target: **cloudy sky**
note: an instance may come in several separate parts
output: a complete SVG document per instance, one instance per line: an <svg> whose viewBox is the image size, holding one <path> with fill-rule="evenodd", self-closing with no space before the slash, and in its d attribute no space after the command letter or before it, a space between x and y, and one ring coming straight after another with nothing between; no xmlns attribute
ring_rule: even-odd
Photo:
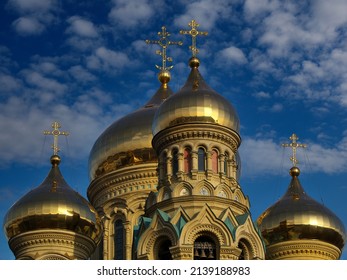
<svg viewBox="0 0 347 280"><path fill-rule="evenodd" d="M171 87L175 92L184 84L189 72L188 66L190 38L178 34L180 29L188 29L188 22L194 19L200 24L200 30L209 32L209 36L197 38L201 64L200 71L209 85L230 100L240 116L242 143L240 149L242 164L241 186L250 198L252 215L254 220L284 193L289 183L290 150L281 147L281 143L288 143L291 134L296 133L307 148L298 150L301 183L309 195L331 209L347 224L347 112L347 0L282 1L274 0L187 1L141 0L82 0L7 0L0 3L0 143L0 214L1 220L9 207L24 194L41 183L49 171L52 139L44 134L54 120L62 123L62 129L71 132L69 137L60 139L62 163L61 170L70 185L84 196L89 182L87 166L89 151L100 133L114 121L144 104L159 86L155 64L161 64L161 59L155 52L158 46L145 44L145 39L158 39L157 33L164 24L171 35L170 40L185 42L182 47L171 46L167 52L173 59ZM14 259L2 233L0 239L0 259ZM347 249L342 257L347 260Z"/></svg>

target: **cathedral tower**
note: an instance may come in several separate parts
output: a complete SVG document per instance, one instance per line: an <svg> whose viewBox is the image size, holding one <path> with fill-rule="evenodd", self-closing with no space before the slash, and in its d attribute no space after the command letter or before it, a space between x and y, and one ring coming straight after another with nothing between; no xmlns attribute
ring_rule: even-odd
<svg viewBox="0 0 347 280"><path fill-rule="evenodd" d="M158 33L160 40L147 40L147 43L159 44L162 49L157 52L162 58L163 66L157 66L160 71L158 78L161 85L152 98L142 107L111 124L100 136L95 143L90 153L89 162L89 169L91 181L87 192L89 200L98 211L102 218L104 229L103 241L100 246L98 254L93 257L99 259L133 259L133 233L139 219L144 213L145 202L150 192L156 191L158 183L157 170L157 156L152 146L152 124L154 116L161 103L171 95L172 91L168 84L171 78L169 70L172 66L167 66L166 62L171 60L167 55L167 46L181 43L168 40L169 34L163 26L162 31Z"/></svg>
<svg viewBox="0 0 347 280"><path fill-rule="evenodd" d="M158 192L151 193L147 199L145 216L141 221L136 235L137 255L138 259L264 259L264 248L260 235L252 221L249 209L249 202L238 183L238 171L239 165L238 150L241 140L239 133L239 119L233 106L222 96L208 86L198 70L200 62L196 55L199 51L196 47L196 36L208 34L195 29L199 26L195 21L190 21L191 30L180 33L193 36L191 51L193 55L189 62L191 72L183 88L166 100L159 108L156 113L153 124L153 136L152 144L159 157L159 177Z"/></svg>

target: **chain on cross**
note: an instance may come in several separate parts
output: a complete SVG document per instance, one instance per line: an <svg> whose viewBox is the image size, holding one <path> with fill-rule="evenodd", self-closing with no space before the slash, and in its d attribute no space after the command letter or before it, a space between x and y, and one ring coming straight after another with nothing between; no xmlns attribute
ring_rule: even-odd
<svg viewBox="0 0 347 280"><path fill-rule="evenodd" d="M171 35L167 31L165 26L163 26L161 32L157 32L160 38L159 40L146 40L145 42L148 44L156 44L161 46L162 50L157 50L156 53L162 57L162 66L160 66L156 65L157 68L162 71L166 71L172 69L173 67L174 66L167 67L167 61L172 63L172 58L167 56L167 49L169 45L178 45L180 46L184 43L180 41L174 42L176 41L171 41L167 38Z"/></svg>
<svg viewBox="0 0 347 280"><path fill-rule="evenodd" d="M58 146L58 137L61 135L68 136L69 134L70 133L65 131L61 131L58 129L62 127L61 126L59 122L54 121L51 126L52 126L53 130L51 131L46 130L42 133L45 135L53 135L53 143L52 147L53 151L53 155L57 155L60 150Z"/></svg>
<svg viewBox="0 0 347 280"><path fill-rule="evenodd" d="M295 166L299 163L298 162L296 155L296 149L299 148L306 148L307 146L308 145L304 144L297 143L298 138L299 139L295 133L293 133L289 139L293 142L289 143L286 143L282 144L282 147L288 147L292 148L292 157L290 157L291 162L292 160L293 166Z"/></svg>
<svg viewBox="0 0 347 280"><path fill-rule="evenodd" d="M191 28L191 30L182 30L181 29L180 34L184 35L188 35L192 36L192 45L188 47L192 52L192 56L195 58L199 51L196 46L196 36L200 35L203 36L207 36L208 34L208 32L202 31L198 31L196 28L200 26L195 20L193 20L188 24Z"/></svg>

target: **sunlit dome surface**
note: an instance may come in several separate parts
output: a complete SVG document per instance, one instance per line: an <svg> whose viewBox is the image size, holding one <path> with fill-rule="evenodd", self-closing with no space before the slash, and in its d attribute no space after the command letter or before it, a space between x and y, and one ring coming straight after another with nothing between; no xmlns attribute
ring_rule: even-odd
<svg viewBox="0 0 347 280"><path fill-rule="evenodd" d="M343 224L339 218L330 210L307 195L301 185L298 179L300 172L296 166L291 169L292 179L287 191L283 197L277 202L266 210L258 219L258 225L265 241L269 245L288 240L315 239L327 242L341 249L343 248L345 240L345 229Z"/></svg>
<svg viewBox="0 0 347 280"><path fill-rule="evenodd" d="M228 100L209 87L204 80L198 70L199 63L196 57L189 62L192 69L190 74L183 88L166 100L159 108L154 119L152 130L154 135L163 130L181 123L194 123L198 122L205 123L211 123L230 128L239 134L239 119L236 111Z"/></svg>
<svg viewBox="0 0 347 280"><path fill-rule="evenodd" d="M93 206L84 198L70 187L63 178L58 166L60 159L58 156L51 156L52 168L44 181L36 188L27 193L12 206L7 213L4 219L4 228L8 239L23 233L36 230L49 229L56 229L67 230L82 234L92 239L97 242L101 236L101 222Z"/></svg>
<svg viewBox="0 0 347 280"><path fill-rule="evenodd" d="M89 158L89 174L91 181L97 177L128 165L144 162L156 162L157 158L151 144L152 138L152 124L154 116L158 108L162 101L172 94L172 90L164 82L158 90L146 105L132 113L129 114L111 124L99 137L92 148Z"/></svg>

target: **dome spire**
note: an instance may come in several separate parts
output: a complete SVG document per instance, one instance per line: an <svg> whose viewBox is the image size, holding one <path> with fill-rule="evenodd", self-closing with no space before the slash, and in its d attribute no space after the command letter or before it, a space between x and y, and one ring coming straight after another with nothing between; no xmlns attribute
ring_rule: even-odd
<svg viewBox="0 0 347 280"><path fill-rule="evenodd" d="M59 155L58 157L58 153L60 150L58 144L58 137L62 135L67 136L69 135L69 132L64 131L60 131L59 128L61 128L60 122L54 121L51 126L52 126L53 130L51 131L46 130L42 133L45 135L53 135L53 145L52 143L53 154L50 159L53 166L55 166L59 165L60 161L61 161Z"/></svg>
<svg viewBox="0 0 347 280"><path fill-rule="evenodd" d="M148 44L155 44L159 45L163 49L161 50L156 50L156 54L160 55L162 58L162 66L154 65L157 67L156 68L160 70L160 72L158 76L159 81L165 86L167 86L167 83L170 81L171 77L169 70L170 70L174 67L172 65L167 67L167 62L172 62L172 58L167 56L167 49L169 45L177 45L181 46L183 44L182 41L171 41L167 38L171 35L167 31L165 26L163 26L161 32L158 32L159 40L148 40L144 41Z"/></svg>
<svg viewBox="0 0 347 280"><path fill-rule="evenodd" d="M53 135L53 139L54 138L52 147L53 151L53 155L58 155L58 153L60 150L58 146L58 137L61 135L68 136L69 134L69 132L64 131L60 131L59 128L61 128L61 124L59 122L55 121L54 121L51 126L54 129L51 131L46 130L42 133L45 135Z"/></svg>
<svg viewBox="0 0 347 280"><path fill-rule="evenodd" d="M192 38L192 45L188 47L192 52L192 56L189 62L190 67L192 68L196 68L198 67L200 63L198 58L197 57L197 53L198 55L199 51L196 45L196 37L199 35L203 36L207 36L208 34L208 32L204 31L198 31L196 28L200 26L194 19L190 21L188 25L191 27L191 30L180 30L180 34L185 35L190 35Z"/></svg>
<svg viewBox="0 0 347 280"><path fill-rule="evenodd" d="M293 133L289 139L293 142L289 143L283 143L282 146L283 147L285 148L288 147L292 148L292 155L290 158L293 164L293 167L297 167L295 166L299 163L296 156L296 149L299 148L305 148L308 146L305 144L301 144L296 141L299 139L295 133ZM294 172L295 175L298 172ZM299 170L298 168L295 169ZM291 171L293 169L292 167ZM299 171L298 171L299 173L301 172ZM298 173L297 175L299 175ZM292 173L291 174L292 176Z"/></svg>

